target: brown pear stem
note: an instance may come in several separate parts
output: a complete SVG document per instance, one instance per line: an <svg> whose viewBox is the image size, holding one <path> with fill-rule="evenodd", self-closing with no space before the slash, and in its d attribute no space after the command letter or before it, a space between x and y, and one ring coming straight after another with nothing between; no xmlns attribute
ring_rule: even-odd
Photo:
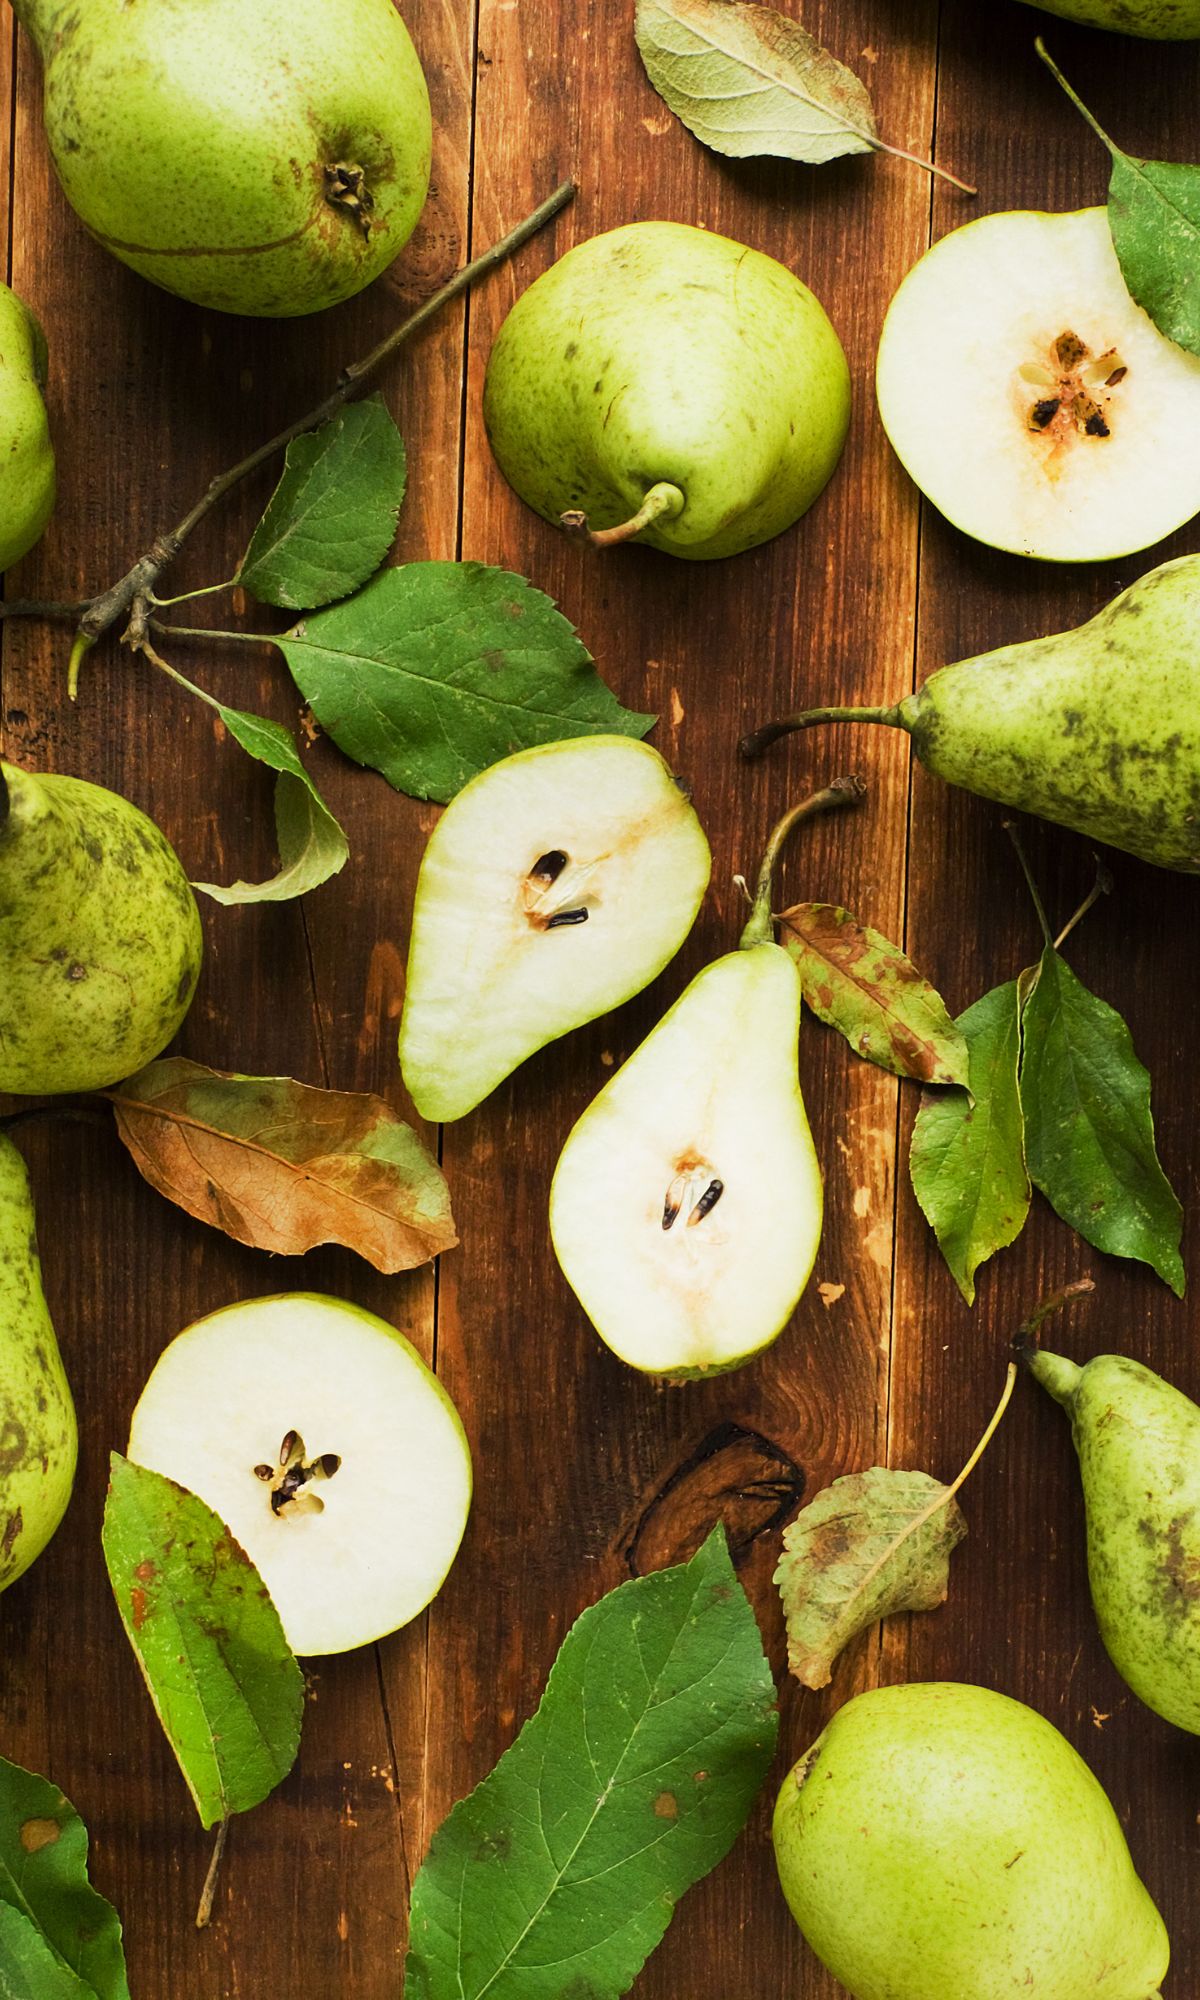
<svg viewBox="0 0 1200 2000"><path fill-rule="evenodd" d="M802 800L784 815L770 834L756 880L751 915L741 935L740 944L743 948L773 941L773 918L771 907L773 874L780 852L795 826L807 819L822 813L857 804L866 794L866 783L856 774L835 779L830 785Z"/></svg>
<svg viewBox="0 0 1200 2000"><path fill-rule="evenodd" d="M769 723L749 732L740 739L739 752L744 759L751 760L756 758L775 742L788 735L824 723L834 721L861 722L891 727L906 727L899 703L891 706L830 706L797 712Z"/></svg>
<svg viewBox="0 0 1200 2000"><path fill-rule="evenodd" d="M632 539L659 520L676 518L686 505L685 496L679 487L662 480L650 488L637 512L625 522L607 529L593 530L589 525L587 514L581 510L570 510L560 515L560 524L568 535L595 548L604 548L619 545Z"/></svg>
<svg viewBox="0 0 1200 2000"><path fill-rule="evenodd" d="M1012 1350L1018 1359L1027 1362L1039 1349L1041 1326L1047 1318L1075 1299L1095 1291L1094 1281L1086 1276L1072 1282L1044 1299L1030 1316L1025 1320L1012 1340Z"/></svg>

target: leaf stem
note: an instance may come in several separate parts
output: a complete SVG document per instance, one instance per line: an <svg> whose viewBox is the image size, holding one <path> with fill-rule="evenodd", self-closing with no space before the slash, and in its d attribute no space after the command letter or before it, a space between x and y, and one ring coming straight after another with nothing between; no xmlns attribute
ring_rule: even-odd
<svg viewBox="0 0 1200 2000"><path fill-rule="evenodd" d="M150 619L148 623L149 629L161 635L194 639L218 640L249 644L276 644L276 635L214 628L192 628Z"/></svg>
<svg viewBox="0 0 1200 2000"><path fill-rule="evenodd" d="M146 594L148 602L154 609L161 609L226 591L235 587L238 581L237 576L219 583L202 587L170 597L160 597L149 591Z"/></svg>
<svg viewBox="0 0 1200 2000"><path fill-rule="evenodd" d="M1038 35L1035 39L1035 50L1065 94L1102 142L1113 158L1123 157L1121 150L1109 136L1069 82L1048 53L1042 37Z"/></svg>
<svg viewBox="0 0 1200 2000"><path fill-rule="evenodd" d="M773 941L773 918L771 910L772 878L779 855L793 828L803 820L825 812L857 804L866 794L866 784L858 775L849 775L835 780L828 786L799 802L782 817L770 834L759 869L753 896L751 915L741 935L740 946L747 947Z"/></svg>
<svg viewBox="0 0 1200 2000"><path fill-rule="evenodd" d="M914 164L932 176L944 180L957 189L971 196L977 195L978 189L944 168L918 154L892 144L875 136L870 143L874 149Z"/></svg>
<svg viewBox="0 0 1200 2000"><path fill-rule="evenodd" d="M229 1821L228 1816L218 1823L216 1836L195 1919L195 1928L200 1929L206 1928L211 1920L218 1877L228 1837Z"/></svg>
<svg viewBox="0 0 1200 2000"><path fill-rule="evenodd" d="M0 1116L0 1134L9 1134L26 1125L46 1121L60 1120L65 1122L108 1125L108 1116L98 1103L92 1104L85 1097L82 1101L74 1102L56 1100L23 1108Z"/></svg>
<svg viewBox="0 0 1200 2000"><path fill-rule="evenodd" d="M1005 1383L997 1406L987 1426L963 1468L947 1490L947 1500L956 1494L976 1467L992 1438L1007 1408L1012 1395L1018 1371L1016 1361L1009 1361Z"/></svg>
<svg viewBox="0 0 1200 2000"><path fill-rule="evenodd" d="M1092 888L1053 942L1054 950L1059 950L1072 932L1101 896L1111 892L1113 885L1111 874L1103 862L1097 858L1096 866L1097 872Z"/></svg>
<svg viewBox="0 0 1200 2000"><path fill-rule="evenodd" d="M1014 847L1032 899L1039 924L1047 947L1055 948L1054 941L1041 897L1026 856L1015 821L1004 821L1003 826Z"/></svg>

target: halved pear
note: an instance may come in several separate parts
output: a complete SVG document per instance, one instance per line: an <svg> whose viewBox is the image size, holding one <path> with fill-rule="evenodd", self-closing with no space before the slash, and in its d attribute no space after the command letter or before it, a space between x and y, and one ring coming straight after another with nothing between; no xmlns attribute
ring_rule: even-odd
<svg viewBox="0 0 1200 2000"><path fill-rule="evenodd" d="M904 278L885 319L877 360L877 394L882 421L897 455L923 493L955 526L993 547L1058 562L1121 557L1154 544L1200 511L1200 360L1165 338L1127 292L1115 254L1104 208L1067 213L1001 212L964 225L938 242Z"/></svg>
<svg viewBox="0 0 1200 2000"><path fill-rule="evenodd" d="M707 886L712 858L697 816L659 753L639 740L605 736L554 743L515 754L475 777L449 805L427 845L417 884L399 1048L403 1078L421 1115L437 1122L461 1118L539 1047L632 998L669 963L690 929Z"/></svg>
<svg viewBox="0 0 1200 2000"><path fill-rule="evenodd" d="M215 1312L186 1329L164 1350L133 1413L127 1456L191 1489L223 1519L263 1576L293 1651L303 1656L342 1652L381 1637L412 1620L439 1590L454 1560L467 1520L472 1488L471 1452L454 1403L407 1339L384 1320L334 1298L300 1292L246 1301Z"/></svg>
<svg viewBox="0 0 1200 2000"><path fill-rule="evenodd" d="M768 941L731 952L705 968L579 1119L566 1142L553 1180L550 1204L551 1238L564 1273L601 1337L626 1363L651 1373L679 1378L736 1367L770 1344L786 1324L811 1274L821 1232L823 1184L796 1072L802 988L796 966L784 949Z"/></svg>

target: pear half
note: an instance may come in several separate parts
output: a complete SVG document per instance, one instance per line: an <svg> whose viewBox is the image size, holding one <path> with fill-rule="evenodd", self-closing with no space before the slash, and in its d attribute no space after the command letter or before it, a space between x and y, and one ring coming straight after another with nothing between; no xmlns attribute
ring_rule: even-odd
<svg viewBox="0 0 1200 2000"><path fill-rule="evenodd" d="M1055 561L1100 560L1123 556L1156 543L1200 511L1200 361L1163 336L1127 292L1113 247L1104 208L1059 214L1019 211L992 214L955 230L930 249L901 283L885 318L877 362L877 396L884 427L901 462L927 498L960 530L999 549Z"/></svg>
<svg viewBox="0 0 1200 2000"><path fill-rule="evenodd" d="M822 1181L796 1073L802 987L795 963L771 942L740 948L706 967L576 1123L563 1150L552 1184L549 1216L554 1247L564 1273L599 1334L622 1360L647 1372L679 1379L737 1366L771 1343L789 1318L811 1273L822 1228Z"/></svg>
<svg viewBox="0 0 1200 2000"><path fill-rule="evenodd" d="M196 1493L223 1519L259 1570L279 1613L290 1646L299 1655L333 1654L370 1642L411 1621L437 1593L452 1564L466 1525L472 1489L471 1458L462 1424L448 1395L409 1342L387 1322L339 1300L313 1294L290 1294L247 1301L216 1312L183 1331L160 1356L133 1414L127 1456L169 1477Z"/></svg>
<svg viewBox="0 0 1200 2000"><path fill-rule="evenodd" d="M664 968L689 932L708 882L712 858L699 819L659 753L640 741L615 736L558 742L515 754L483 772L452 800L428 843L418 878L399 1049L405 1083L421 1115L441 1122L465 1115L539 1047L630 999Z"/></svg>

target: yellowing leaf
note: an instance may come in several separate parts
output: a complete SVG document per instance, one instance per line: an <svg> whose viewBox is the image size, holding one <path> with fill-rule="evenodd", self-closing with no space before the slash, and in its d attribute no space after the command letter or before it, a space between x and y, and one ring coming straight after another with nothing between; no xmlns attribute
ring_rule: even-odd
<svg viewBox="0 0 1200 2000"><path fill-rule="evenodd" d="M782 941L800 970L805 1002L818 1018L841 1031L856 1053L897 1074L930 1084L967 1084L969 1062L967 1043L938 993L901 950L879 932L857 922L849 912L832 904L814 902L796 905L781 916Z"/></svg>

